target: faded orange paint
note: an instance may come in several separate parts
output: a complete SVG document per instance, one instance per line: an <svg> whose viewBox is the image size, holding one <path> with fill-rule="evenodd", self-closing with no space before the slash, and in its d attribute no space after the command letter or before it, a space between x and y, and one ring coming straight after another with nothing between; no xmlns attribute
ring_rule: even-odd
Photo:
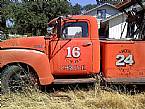
<svg viewBox="0 0 145 109"><path fill-rule="evenodd" d="M63 27L65 23L74 22L86 22L88 25L88 37L82 38L74 38L68 39L62 38L58 38L57 34L53 34L49 37L43 37L21 38L11 39L0 43L1 50L0 51L0 68L2 68L6 65L12 63L18 62L27 64L33 67L37 74L39 78L41 85L45 85L53 83L55 77L62 76L60 77L68 76L71 80L71 75L76 75L74 76L80 75L99 74L100 70L102 73L104 78L109 79L107 78L119 79L115 81L117 82L120 78L145 78L145 68L144 69L145 63L145 52L144 54L145 41L116 41L118 40L110 41L105 40L100 42L98 32L97 22L95 17L87 16L72 16L69 18L64 18L64 21L62 21L61 26ZM57 19L53 19L49 24L53 23L57 23ZM138 79L132 79L136 81ZM145 84L145 79L143 80ZM101 70L100 68L101 65Z"/></svg>
<svg viewBox="0 0 145 109"><path fill-rule="evenodd" d="M44 85L52 83L54 78L53 77L51 73L50 65L47 55L39 51L34 50L22 49L6 49L4 50L0 50L0 67L2 67L11 63L24 63L31 66L36 72L39 78L41 86L42 85Z"/></svg>
<svg viewBox="0 0 145 109"><path fill-rule="evenodd" d="M34 36L36 37L27 37L19 38L9 39L5 41L1 42L0 43L0 47L3 48L23 48L30 49L34 49L42 51L46 50L45 49L45 43L44 36L36 36L38 37Z"/></svg>
<svg viewBox="0 0 145 109"><path fill-rule="evenodd" d="M89 33L87 38L74 38L70 40L66 39L66 40L59 38L57 38L57 34L54 34L48 38L44 39L44 37L36 37L22 38L10 39L0 43L1 50L0 51L0 66L1 68L6 65L12 63L19 62L27 64L33 67L35 71L36 71L39 78L41 84L44 85L53 83L54 77L52 76L58 75L56 76L69 75L85 75L98 73L100 69L100 61L99 63L100 55L100 45L98 33L97 28L97 23L96 18L88 16L72 16L71 15L70 20L68 19L67 18L65 23L70 22L76 22L83 21L88 23L88 29ZM66 50L69 46L71 50L75 47L80 49L80 56L76 58L73 57L69 58L66 57L68 51ZM49 24L53 22L54 23L55 23L57 19L53 19ZM90 44L89 46L85 46L83 45L87 43L91 43ZM63 27L64 23L62 20L62 25Z"/></svg>
<svg viewBox="0 0 145 109"><path fill-rule="evenodd" d="M52 54L50 60L51 64L51 68L53 72L53 75L83 75L94 74L99 73L100 69L100 45L98 31L96 31L98 27L97 27L96 23L97 24L96 18L88 16L71 16L69 19L71 20L65 19L64 18L65 22L61 22L63 27L64 23L75 22L87 22L88 26L88 37L86 38L78 38L66 39L66 40L59 38L61 39L54 39L50 42L51 48L50 47L51 53L49 54ZM71 50L75 47L81 48L80 49L80 54L81 54L79 58L75 58L73 57L67 58L67 50L68 46ZM82 46L86 43L91 43L91 45L87 46ZM54 23L56 19L55 19L48 24ZM78 70L73 70L73 68L76 69Z"/></svg>
<svg viewBox="0 0 145 109"><path fill-rule="evenodd" d="M101 42L102 50L102 70L104 74L105 78L139 78L145 78L145 51L145 41L103 41ZM117 59L117 55L123 55L124 57L124 59L120 57L120 59ZM128 60L124 61L129 55L131 56ZM119 65L118 62L121 64L125 64L123 65Z"/></svg>

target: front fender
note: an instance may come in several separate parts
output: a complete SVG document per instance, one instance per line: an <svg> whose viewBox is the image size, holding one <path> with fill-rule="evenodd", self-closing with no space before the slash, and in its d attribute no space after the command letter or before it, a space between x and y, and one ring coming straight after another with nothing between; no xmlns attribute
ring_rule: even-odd
<svg viewBox="0 0 145 109"><path fill-rule="evenodd" d="M42 52L34 50L22 49L7 49L3 50L0 50L0 66L1 68L6 65L11 63L15 63L18 62L27 64L31 66L36 71L39 78L40 84L43 85L51 84L52 83L54 79L51 73L50 64L48 58L46 54Z"/></svg>

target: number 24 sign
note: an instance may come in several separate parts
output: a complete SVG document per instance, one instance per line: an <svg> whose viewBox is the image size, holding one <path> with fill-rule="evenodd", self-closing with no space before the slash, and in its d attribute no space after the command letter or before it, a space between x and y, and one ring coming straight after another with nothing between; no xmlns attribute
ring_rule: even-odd
<svg viewBox="0 0 145 109"><path fill-rule="evenodd" d="M129 54L131 55L126 56L121 54L122 55L117 55L116 58L117 60L116 65L119 66L123 66L127 65L127 64L131 66L131 64L132 66L134 62L133 55Z"/></svg>

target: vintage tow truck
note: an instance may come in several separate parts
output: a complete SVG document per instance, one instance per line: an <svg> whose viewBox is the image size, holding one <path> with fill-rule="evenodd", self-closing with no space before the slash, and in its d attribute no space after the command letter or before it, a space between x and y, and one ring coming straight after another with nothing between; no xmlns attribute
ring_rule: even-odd
<svg viewBox="0 0 145 109"><path fill-rule="evenodd" d="M136 40L131 34L130 38L116 40L114 39L110 39L100 40L99 38L98 27L96 18L89 16L82 16L84 15L76 16L59 17L54 19L48 23L48 35L43 37L32 37L11 39L1 42L0 43L0 70L1 88L3 92L13 91L14 90L19 89L26 84L40 85L59 84L85 83L97 82L97 77L101 78L105 82L109 83L126 84L145 84L145 45L144 36L145 28L144 24L145 18L145 11L139 11L137 15L143 15L142 20L140 20L140 25L135 33L132 34L139 36ZM144 29L140 32L139 30ZM141 19L140 17L137 19ZM142 14L139 13L142 12Z"/></svg>

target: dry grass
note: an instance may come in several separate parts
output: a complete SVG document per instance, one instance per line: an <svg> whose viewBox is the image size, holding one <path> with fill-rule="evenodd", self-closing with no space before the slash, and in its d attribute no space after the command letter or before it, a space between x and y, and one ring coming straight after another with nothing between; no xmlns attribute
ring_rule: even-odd
<svg viewBox="0 0 145 109"><path fill-rule="evenodd" d="M133 95L129 94L120 94L116 91L113 92L109 91L102 90L99 88L95 88L97 89L89 89L88 91L80 90L57 91L49 93L40 92L24 93L10 94L1 96L2 105L1 109L145 109L145 93L141 93Z"/></svg>

